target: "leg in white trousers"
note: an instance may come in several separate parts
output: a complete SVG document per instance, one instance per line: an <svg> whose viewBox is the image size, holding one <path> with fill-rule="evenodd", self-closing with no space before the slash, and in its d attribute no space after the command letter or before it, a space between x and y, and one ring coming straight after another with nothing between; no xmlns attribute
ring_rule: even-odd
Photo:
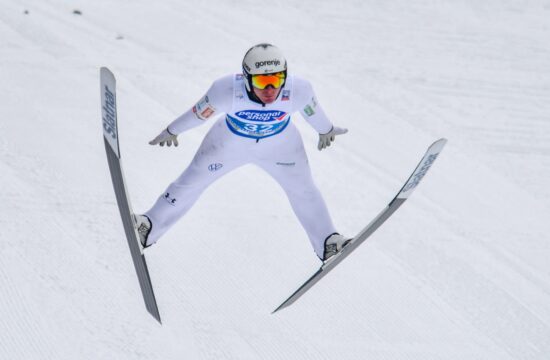
<svg viewBox="0 0 550 360"><path fill-rule="evenodd" d="M253 139L244 138L231 133L223 121L218 121L207 134L190 165L164 192L149 211L145 213L151 220L152 227L148 243L154 243L181 217L190 209L206 188L216 180L239 166L249 163L253 163L262 168L276 180L284 190L297 217L307 233L317 255L322 259L324 250L324 240L332 233L336 232L324 201L312 178L307 158L300 135L292 123L280 134L257 142Z"/></svg>
<svg viewBox="0 0 550 360"><path fill-rule="evenodd" d="M317 256L322 259L324 251L324 240L330 235L336 232L326 205L321 194L313 181L305 152L303 152L303 160L297 160L295 166L285 165L278 165L277 162L267 162L255 163L272 176L278 182L285 192L292 207L302 226L306 232Z"/></svg>

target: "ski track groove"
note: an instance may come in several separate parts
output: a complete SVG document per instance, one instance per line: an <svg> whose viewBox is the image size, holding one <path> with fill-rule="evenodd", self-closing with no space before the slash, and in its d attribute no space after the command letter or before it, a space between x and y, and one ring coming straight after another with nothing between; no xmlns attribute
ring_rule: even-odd
<svg viewBox="0 0 550 360"><path fill-rule="evenodd" d="M38 293L48 286L48 279L34 269L34 264L30 263L26 251L17 245L2 251L2 256L0 260L0 273L4 291L7 291L7 296L3 295L2 299L3 307L9 308L12 315L17 313L17 320L13 321L13 317L2 317L2 327L8 335L2 337L0 351L6 353L5 358L11 358L19 354L24 358L32 358L33 354L40 353L46 359L59 359L59 352L53 350L51 344L56 342L55 334L45 330L53 324L47 324L40 306L36 306L34 302ZM8 168L2 171L3 179L8 179L7 184L18 184L20 177L14 175L14 171ZM13 267L3 261L13 257L7 256L6 252L12 255L23 268L18 275L13 274ZM13 209L21 209L18 205L16 197L7 197L4 194L2 204ZM12 238L22 233L17 228L17 224L10 223L3 227ZM39 279L41 284L32 288L23 288L15 278L20 279L24 276L24 283L29 284ZM38 233L37 229L30 227L30 233ZM16 338L17 334L25 333L25 337ZM7 187L10 194L17 189L10 190L11 185ZM31 192L31 195L38 195ZM3 164L3 168L7 167Z"/></svg>
<svg viewBox="0 0 550 360"><path fill-rule="evenodd" d="M498 123L490 130L488 129L489 125L481 129L479 126L471 126L472 139L469 140L464 137L460 138L451 138L450 141L464 149L470 148L472 141L478 143L477 146L481 146L487 148L499 146L495 139L508 145L503 148L506 151L501 155L503 164L507 164L504 156L508 156L511 148L517 150L512 144L518 143L527 152L531 154L537 151L537 144L543 144L547 138L550 142L550 128L546 131L532 131L539 126L533 126L529 132L528 125L515 125L509 126ZM502 174L506 167L494 163L487 162L486 157L483 153L479 154L471 153L470 156L481 164L488 164L495 174ZM441 104L435 103L429 106L430 110L434 111L437 118L444 119L450 116L444 110ZM504 136L510 133L515 126L523 127L526 131L524 137L518 137ZM402 89L401 101L411 97L420 97L413 102L423 102L422 98L418 95ZM526 184L526 180L513 176L507 176L508 180L521 185ZM540 197L540 189L536 189L527 188L533 197ZM400 113L399 106L393 108L392 111L401 118L405 118L405 115ZM527 166L526 170L533 167L528 164L519 163L515 162L517 166ZM546 187L543 195L550 198L550 193ZM423 124L415 124L424 128ZM534 139L540 139L540 141L531 141ZM545 206L544 202L539 204ZM383 101L378 101L382 105ZM403 111L406 109L402 105ZM372 96L377 97L373 93ZM475 118L475 115L470 116ZM544 124L549 126L549 123Z"/></svg>
<svg viewBox="0 0 550 360"><path fill-rule="evenodd" d="M475 339L483 333L466 321L461 314L457 311L441 297L433 291L423 279L413 275L403 266L403 260L384 250L380 253L381 258L390 260L389 266L385 268L385 271L397 271L396 276L402 277L405 284L414 288L420 293L418 299L414 299L414 301L422 301L422 306L418 308L414 306L413 299L406 301L405 299L407 311L422 314L427 308L431 308L434 313L432 316L436 316L440 320L444 319L456 325L456 329L445 336L455 338L457 346L471 347L471 344L462 344L463 339L461 335L465 333L471 334L476 331L478 335L471 338ZM399 293L407 286L399 285L399 281L392 281L393 286L388 289L396 291L388 298L399 298ZM450 356L449 351L443 351L439 356L445 357ZM478 342L477 346L487 346L487 343ZM498 347L494 346L491 350L495 352L499 352ZM421 333L419 333L416 342L421 342ZM504 352L498 358L503 359ZM483 359L484 355L478 358ZM437 329L432 329L432 331L437 331ZM475 351L475 346L471 351Z"/></svg>
<svg viewBox="0 0 550 360"><path fill-rule="evenodd" d="M543 334L548 332L548 326L525 306L517 301L514 297L501 287L497 287L493 281L482 276L472 277L478 280L472 285L475 290L476 298L466 292L469 285L460 282L460 278L448 273L442 273L442 269L430 271L423 270L420 265L412 266L405 261L415 254L401 254L393 252L393 256L404 266L409 267L414 274L420 279L445 301L459 313L463 313L464 318L500 347L504 348L513 359L542 359L543 354L547 353L544 348L533 350L526 344L546 344L543 340ZM452 268L463 274L470 272L480 273L461 259L460 254L454 254L452 258L438 251L438 261L453 264ZM514 322L519 322L519 316L522 322L531 323L521 330L521 334L510 330L494 331L494 327L487 322L488 314L494 313L491 321L512 322L505 327L497 327L497 329L516 328ZM487 308L481 311L480 306L488 306L486 302L482 301L487 295L492 299L499 299L491 302L491 309ZM513 318L504 320L503 314L507 314ZM525 341L524 346L518 343L522 337ZM427 254L428 249L424 249L423 253ZM436 286L445 284L450 284L446 286ZM479 256L482 260L486 256ZM498 294L492 296L487 294ZM483 263L480 259L478 263Z"/></svg>
<svg viewBox="0 0 550 360"><path fill-rule="evenodd" d="M2 21L10 27L29 43L33 44L40 49L42 53L46 54L52 58L57 59L63 55L68 56L74 48L67 48L67 43L62 40L67 39L67 36L58 36L44 29L44 27L37 29L35 23L36 19L36 15L32 9L30 15L20 15L24 18L19 22L5 17ZM42 16L40 9L38 12L38 20L44 22L40 25L57 24L47 16ZM14 14L16 12L13 6L11 9Z"/></svg>
<svg viewBox="0 0 550 360"><path fill-rule="evenodd" d="M32 16L39 15L41 21L48 23L62 24L63 30L59 29L49 35L59 44L59 48L68 48L63 51L57 48L54 52L48 51L44 51L56 59L61 55L72 56L79 54L93 61L95 57L96 52L82 45L81 37L76 37L68 36L68 34L73 34L76 30L84 38L91 43L97 41L108 48L107 54L117 51L117 47L113 44L105 40L110 38L111 34L97 26L91 26L87 24L87 17L73 15L69 9L65 8L66 12L61 12L59 8L43 1L44 2L32 2ZM36 42L33 31L31 37L33 42ZM56 26L52 26L53 30L58 28ZM45 37L47 32L42 32ZM27 29L24 31L28 32L31 30Z"/></svg>
<svg viewBox="0 0 550 360"><path fill-rule="evenodd" d="M393 253L383 250L382 251L382 255L389 258L397 268L402 276L415 287L420 291L422 295L426 297L437 309L441 309L441 312L447 316L448 320L456 324L458 333L463 333L476 334L470 338L480 347L485 347L488 345L480 340L484 334L478 329L471 324L468 320L453 307L452 303L446 301L446 299L437 294L436 290L429 286L425 279L410 273L408 267L404 262L402 258L396 257ZM494 354L499 353L499 359L512 358L507 356L505 352L501 351L497 345L493 343L492 350ZM478 358L483 359L485 355L483 355Z"/></svg>
<svg viewBox="0 0 550 360"><path fill-rule="evenodd" d="M167 278L166 282L184 282L185 286L181 286L177 291L173 291L172 296L179 298L191 293L196 295L194 297L203 299L200 304L196 304L192 307L201 313L211 313L204 320L193 320L194 338L202 354L205 359L225 358L229 359L240 358L239 353L232 353L230 349L235 340L236 334L241 333L242 340L260 357L262 353L267 353L265 348L266 344L254 348L253 344L260 341L246 330L231 324L238 324L237 319L244 323L254 323L254 317L260 314L250 313L245 303L258 304L263 303L264 298L253 291L260 283L249 283L245 280L247 276L222 279L226 268L233 268L234 266L227 266L215 260L218 256L213 248L207 247L202 255L205 265L209 267L209 277L200 269L186 269L191 272L173 274L173 278ZM215 289L221 290L226 295L225 299L208 296ZM244 308L230 308L228 304L238 304L243 303ZM202 281L198 284L188 281L200 276ZM263 307L263 316L268 316L270 309ZM225 331L217 331L218 328L233 329L229 334ZM273 355L283 350L274 349ZM289 358L284 356L274 358ZM203 300L209 298L208 303ZM194 302L190 298L187 302Z"/></svg>

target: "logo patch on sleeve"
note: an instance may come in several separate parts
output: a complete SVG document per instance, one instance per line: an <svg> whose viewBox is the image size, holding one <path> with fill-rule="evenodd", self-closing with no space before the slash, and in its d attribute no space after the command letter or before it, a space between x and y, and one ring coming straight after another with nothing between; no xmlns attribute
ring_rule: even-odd
<svg viewBox="0 0 550 360"><path fill-rule="evenodd" d="M304 109L304 113L309 116L311 116L315 114L315 112L311 106L311 105L307 104L309 105L306 105Z"/></svg>
<svg viewBox="0 0 550 360"><path fill-rule="evenodd" d="M211 115L215 113L215 108L210 104L208 96L204 96L203 98L199 100L192 110L199 119L203 120L207 120Z"/></svg>
<svg viewBox="0 0 550 360"><path fill-rule="evenodd" d="M306 115L311 116L315 114L315 109L318 105L317 101L315 97L312 97L310 102L305 106L303 110Z"/></svg>

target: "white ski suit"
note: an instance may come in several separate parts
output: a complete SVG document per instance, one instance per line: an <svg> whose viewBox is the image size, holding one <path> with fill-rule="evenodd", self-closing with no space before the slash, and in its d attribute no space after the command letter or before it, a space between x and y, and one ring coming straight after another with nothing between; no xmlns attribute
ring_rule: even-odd
<svg viewBox="0 0 550 360"><path fill-rule="evenodd" d="M336 232L325 203L313 180L300 134L291 121L291 114L298 111L319 134L329 133L333 126L318 103L310 83L303 79L293 76L289 76L276 101L264 105L250 100L246 91L243 74L234 74L216 80L202 99L191 109L172 122L168 127L168 131L173 134L179 134L223 113L208 132L190 165L166 190L159 198L150 210L144 214L152 221L152 228L148 240L148 245L154 243L182 216L188 211L206 188L213 182L234 169L245 164L255 164L272 176L285 191L295 213L306 232L318 257L323 258L325 238Z"/></svg>

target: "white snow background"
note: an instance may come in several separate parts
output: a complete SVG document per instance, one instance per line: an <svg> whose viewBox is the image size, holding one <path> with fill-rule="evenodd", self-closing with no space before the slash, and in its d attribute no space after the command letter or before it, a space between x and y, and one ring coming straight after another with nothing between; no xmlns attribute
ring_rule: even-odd
<svg viewBox="0 0 550 360"><path fill-rule="evenodd" d="M550 359L550 1L495 0L417 1L250 1L122 1L0 0L0 359L444 359ZM436 138L447 137L448 145L408 202L350 257L294 305L272 316L271 311L315 271L319 264L282 191L274 181L254 166L243 167L211 186L186 217L146 253L162 317L162 327L146 312L123 232L108 171L102 136L99 91L99 67L108 66L118 79L118 110L123 163L134 210L145 211L189 162L211 123L181 135L179 148L151 147L146 143L201 96L215 78L239 70L243 53L257 42L272 42L284 50L291 71L309 79L332 122L351 130L326 151L316 151L317 135L298 114L293 119L302 132L316 181L341 232L353 236L392 199L428 147Z"/></svg>

